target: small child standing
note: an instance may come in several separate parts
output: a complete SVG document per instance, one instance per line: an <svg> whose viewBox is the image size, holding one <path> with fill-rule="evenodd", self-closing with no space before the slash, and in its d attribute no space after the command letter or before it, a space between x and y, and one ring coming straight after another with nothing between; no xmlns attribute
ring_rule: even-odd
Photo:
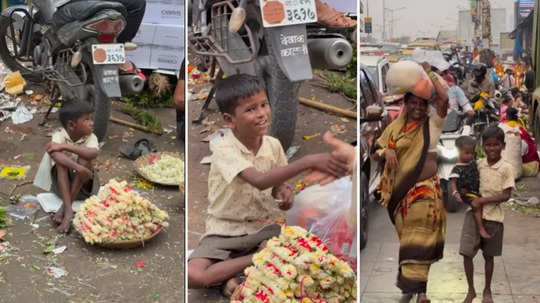
<svg viewBox="0 0 540 303"><path fill-rule="evenodd" d="M491 126L482 133L483 148L487 156L478 162L478 168L480 179L480 191L481 197L472 200L470 205L473 209L482 207L483 225L491 237L487 238L481 237L476 226L471 210L466 213L462 230L460 244L460 253L464 259L464 267L468 285L468 293L463 303L471 303L476 296L473 279L474 273L473 258L481 248L485 261L485 285L482 302L493 302L491 284L494 268L494 257L502 255L504 225L503 227L504 214L501 204L509 199L515 183L511 165L502 159L501 153L505 146L505 135L502 129L496 126Z"/></svg>
<svg viewBox="0 0 540 303"><path fill-rule="evenodd" d="M450 179L450 184L452 192L452 196L459 202L468 204L470 206L472 200L480 197L479 191L480 183L480 179L475 157L475 153L476 141L471 136L461 136L456 141L456 145L459 151L459 157L458 162L451 172ZM473 212L479 234L483 238L490 238L483 225L482 218L482 207L473 209Z"/></svg>
<svg viewBox="0 0 540 303"><path fill-rule="evenodd" d="M60 233L67 233L74 215L72 207L73 200L83 200L97 193L99 189L98 175L94 172L92 161L98 156L99 146L98 139L93 133L92 107L87 102L71 102L62 106L59 112L59 117L62 127L52 135L51 142L47 144L46 151L34 180L34 185L48 191L50 190L61 197L63 203L60 209L51 218L58 226L56 230Z"/></svg>
<svg viewBox="0 0 540 303"><path fill-rule="evenodd" d="M214 147L208 179L208 215L205 221L205 232L197 247L188 258L188 288L204 288L216 285L223 285L223 295L229 297L240 283L237 277L246 268L252 264L253 254L259 249L263 248L266 240L279 235L281 229L276 223L293 204L294 196L290 188L283 183L308 169L325 172L339 178L350 172L346 162L339 161L330 154L312 154L288 164L282 146L278 140L266 135L270 125L271 111L262 79L240 73L218 81L216 91L216 101L225 121L230 129Z"/></svg>

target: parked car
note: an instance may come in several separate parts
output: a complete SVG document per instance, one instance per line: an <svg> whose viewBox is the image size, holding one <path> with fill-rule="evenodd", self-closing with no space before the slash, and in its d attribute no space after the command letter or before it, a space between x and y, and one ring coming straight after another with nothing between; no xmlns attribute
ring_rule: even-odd
<svg viewBox="0 0 540 303"><path fill-rule="evenodd" d="M374 81L372 76L368 70L361 66L359 75L360 85L360 158L361 173L360 180L360 245L361 249L365 247L367 243L368 233L368 206L376 187L382 168L378 161L372 160L371 155L375 141L382 133L391 120L388 114L384 109L384 105L382 99L382 95Z"/></svg>
<svg viewBox="0 0 540 303"><path fill-rule="evenodd" d="M389 92L386 82L386 76L390 67L388 60L383 56L376 56L362 55L360 62L361 68L363 68L369 72L371 77L375 82L376 87L383 96Z"/></svg>

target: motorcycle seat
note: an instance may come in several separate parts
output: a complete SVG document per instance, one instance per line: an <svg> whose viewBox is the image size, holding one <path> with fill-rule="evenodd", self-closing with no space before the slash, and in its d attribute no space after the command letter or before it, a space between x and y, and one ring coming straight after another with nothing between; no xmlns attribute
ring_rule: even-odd
<svg viewBox="0 0 540 303"><path fill-rule="evenodd" d="M88 19L93 16L97 13L104 10L110 9L115 10L121 13L126 19L127 11L123 4L118 2L100 1L73 1L66 4L61 7L54 13L53 18L53 22L56 27L59 28L66 24L77 21L83 21Z"/></svg>

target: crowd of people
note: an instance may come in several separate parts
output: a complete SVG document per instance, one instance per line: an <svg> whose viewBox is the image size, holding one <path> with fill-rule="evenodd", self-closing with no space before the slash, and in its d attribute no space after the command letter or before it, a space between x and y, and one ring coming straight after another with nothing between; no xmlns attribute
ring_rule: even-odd
<svg viewBox="0 0 540 303"><path fill-rule="evenodd" d="M397 283L403 294L400 302L409 302L416 294L416 302L430 302L426 294L430 265L443 258L443 253L446 234L446 214L438 175L436 146L439 141L447 113L453 110L463 112L466 120L473 119L479 110L472 102L474 98L495 98L500 110L500 120L490 124L480 133L458 138L455 143L459 151L458 162L450 174L451 195L458 201L471 206L465 215L461 236L459 252L463 257L464 271L468 284L468 290L464 303L471 303L476 296L473 278L474 271L473 258L481 248L485 262L485 283L482 302L493 302L491 286L494 267L494 257L501 256L503 244L504 214L501 204L509 199L517 179L526 176L537 176L540 162L536 144L526 127L527 104L534 89L535 77L529 61L523 60L524 79L517 81L511 69L507 69L505 75L500 79L491 77L490 69L485 63L474 64L469 75L460 87L447 68L437 68L429 62L419 62L430 77L436 93L429 99L410 92L404 95L404 110L384 131L377 141L374 157L383 163L384 167L379 187L381 204L386 207L399 239L399 267ZM523 90L518 88L519 83L525 84Z"/></svg>

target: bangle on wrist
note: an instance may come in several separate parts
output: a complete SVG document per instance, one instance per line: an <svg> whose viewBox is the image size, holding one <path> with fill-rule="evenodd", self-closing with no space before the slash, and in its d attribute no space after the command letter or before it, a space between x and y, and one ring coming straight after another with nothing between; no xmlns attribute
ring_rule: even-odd
<svg viewBox="0 0 540 303"><path fill-rule="evenodd" d="M458 193L460 193L456 190L455 189L452 193L453 197L454 196Z"/></svg>

